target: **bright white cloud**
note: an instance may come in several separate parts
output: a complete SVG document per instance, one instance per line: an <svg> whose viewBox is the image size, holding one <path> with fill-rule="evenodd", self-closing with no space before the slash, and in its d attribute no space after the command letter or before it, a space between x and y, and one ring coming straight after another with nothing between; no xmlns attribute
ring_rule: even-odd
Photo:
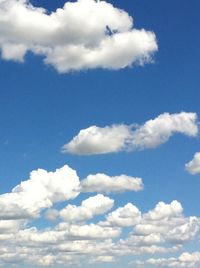
<svg viewBox="0 0 200 268"><path fill-rule="evenodd" d="M103 214L107 212L112 208L114 204L114 200L99 194L99 195L94 196L89 198L85 200L81 203L81 206L69 205L63 209L61 210L59 214L61 218L68 222L75 222L84 221L88 220L92 218L96 215Z"/></svg>
<svg viewBox="0 0 200 268"><path fill-rule="evenodd" d="M0 195L0 219L24 219L28 218L37 217L42 209L51 207L54 203L63 201L75 198L79 193L79 179L75 171L66 165L66 166L56 170L55 172L47 172L46 170L40 169L31 172L30 179L22 182L13 189L11 193L8 193Z"/></svg>
<svg viewBox="0 0 200 268"><path fill-rule="evenodd" d="M176 245L182 245L188 241L194 239L200 230L200 219L196 217L187 217L189 218L183 216L183 209L181 205L178 201L174 200L170 204L166 204L163 202L159 202L154 209L142 215L141 221L134 227L134 231L129 235L131 236L127 239L126 243L134 245L152 245L157 244L168 243Z"/></svg>
<svg viewBox="0 0 200 268"><path fill-rule="evenodd" d="M165 113L160 115L156 118L152 120L147 121L144 125L138 128L133 134L132 140L132 144L133 148L143 149L144 148L154 148L166 142L173 134L178 133L193 137L197 135L198 133L197 114L193 113L181 112L182 113L173 114Z"/></svg>
<svg viewBox="0 0 200 268"><path fill-rule="evenodd" d="M200 152L199 152L195 153L195 154L193 158L190 162L185 165L186 170L193 175L200 173Z"/></svg>
<svg viewBox="0 0 200 268"><path fill-rule="evenodd" d="M131 127L124 125L112 125L114 126L109 126L102 128L96 126L92 126L86 129L81 130L78 135L74 137L72 141L67 144L63 146L62 151L80 155L102 154L112 152L116 152L120 150L126 146L126 143L128 143L132 136Z"/></svg>
<svg viewBox="0 0 200 268"><path fill-rule="evenodd" d="M32 6L28 0L0 0L0 43L1 57L6 60L23 61L27 52L30 51L36 55L44 56L45 63L53 65L59 72L68 72L72 70L99 68L117 69L126 67L136 63L142 65L147 62L151 62L151 56L158 49L155 34L152 32L133 28L133 19L124 11L115 7L111 4L104 1L86 0L79 0L75 2L66 2L63 8L59 8L54 12L50 13L45 9Z"/></svg>
<svg viewBox="0 0 200 268"><path fill-rule="evenodd" d="M74 154L83 155L88 155L109 153L113 152L138 150L148 148L154 148L168 141L171 136L176 133L180 133L192 137L196 136L198 132L197 114L193 113L181 112L182 113L173 114L165 113L160 115L154 119L147 121L144 125L140 126L117 125L109 126L102 128L96 126L92 126L86 129L81 130L71 141L63 146L62 151Z"/></svg>
<svg viewBox="0 0 200 268"><path fill-rule="evenodd" d="M173 252L179 250L181 245L197 236L198 232L197 228L199 224L199 220L195 217L191 217L187 218L183 216L181 204L174 200L171 204L166 204L162 202L158 203L154 209L144 214L142 214L133 204L128 204L121 208L120 207L106 216L107 224L89 223L91 224L81 223L77 224L70 222L61 222L54 227L39 230L35 227L29 228L22 224L20 228L11 229L11 233L2 230L2 235L0 234L0 251L0 263L29 263L37 265L61 265L67 263L77 265L81 263L98 263L111 262L124 255L135 255L147 253L149 254ZM122 227L129 227L133 225L133 229L126 239L122 239ZM85 199L85 207L90 207L96 211L96 205L91 203L93 199ZM179 239L171 240L170 236L178 235ZM188 222L192 223L193 227L188 229ZM180 243L180 237L185 236L187 232L187 239L183 238ZM102 206L101 204L98 213L103 212ZM1 226L6 226L7 220L5 223ZM193 234L191 235L191 229L193 229ZM12 226L11 222L7 226ZM147 225L152 228L146 228Z"/></svg>
<svg viewBox="0 0 200 268"><path fill-rule="evenodd" d="M141 213L137 207L130 203L129 203L122 207L121 207L110 213L106 218L107 222L112 226L126 227L133 226L137 224L141 221Z"/></svg>
<svg viewBox="0 0 200 268"><path fill-rule="evenodd" d="M84 192L102 192L109 193L114 192L135 191L139 191L143 190L143 183L141 178L136 178L125 175L115 176L112 177L105 174L99 173L100 174L93 175L89 175L88 177L81 181L81 191Z"/></svg>
<svg viewBox="0 0 200 268"><path fill-rule="evenodd" d="M183 249L184 245L193 240L198 238L200 231L200 219L194 216L188 217L184 216L182 205L176 200L168 204L160 201L153 209L143 213L135 206L131 202L121 207L116 207L112 212L108 211L113 208L114 200L101 194L86 198L79 206L70 204L69 200L76 197L81 189L79 180L75 171L67 166L65 166L53 172L48 172L44 170L40 170L32 172L29 180L23 182L14 188L11 193L5 194L0 196L0 202L1 208L0 213L0 266L19 264L19 266L34 265L38 267L42 266L73 265L77 267L81 263L85 265L97 263L107 263L116 261L122 256L129 256L146 254L156 254L160 253L165 254L173 253ZM39 224L43 219L43 215L50 219L55 219L55 225L46 223L45 228L38 228ZM183 255L181 259L185 258L184 262L189 264L193 262L189 260L195 256ZM62 209L58 210L53 205L57 202L61 202ZM99 221L99 215L101 215L101 221ZM34 217L38 217L37 221ZM194 264L198 266L198 262Z"/></svg>

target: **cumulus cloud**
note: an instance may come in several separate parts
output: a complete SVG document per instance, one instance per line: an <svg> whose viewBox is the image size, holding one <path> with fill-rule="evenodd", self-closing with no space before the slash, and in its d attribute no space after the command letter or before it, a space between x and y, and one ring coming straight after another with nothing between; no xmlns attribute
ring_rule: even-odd
<svg viewBox="0 0 200 268"><path fill-rule="evenodd" d="M130 142L132 135L131 127L124 125L112 125L114 126L109 126L102 128L96 126L92 126L86 129L81 130L78 135L74 137L72 141L62 147L62 151L80 155L102 154L112 152L117 152L126 146L126 144Z"/></svg>
<svg viewBox="0 0 200 268"><path fill-rule="evenodd" d="M139 191L143 190L143 183L141 178L136 178L125 175L115 176L112 177L105 174L99 173L99 174L87 176L85 179L81 181L81 191L84 192L100 192L111 193L115 192L134 191Z"/></svg>
<svg viewBox="0 0 200 268"><path fill-rule="evenodd" d="M164 253L174 252L180 249L180 243L183 244L197 236L198 230L190 236L191 230L186 226L189 220L192 221L195 217L186 218L182 213L182 205L174 200L171 204L166 204L162 202L158 203L154 209L146 213L142 214L134 205L130 203L110 213L106 216L107 224L95 223L83 223L76 224L72 222L61 222L54 227L39 230L35 227L28 228L21 225L20 229L11 229L11 233L4 232L0 239L0 254L1 263L28 263L47 266L52 265L61 265L66 263L77 265L81 263L100 263L116 261L120 256L129 255ZM187 233L188 238L181 241L168 239L169 232L172 231L174 237L176 227L183 230L179 233L179 237L183 236ZM122 227L134 227L126 239L122 239ZM193 231L199 224L197 217L193 224ZM92 199L85 199L86 205L90 206ZM105 211L100 204L98 213ZM91 208L96 210L95 204L93 204ZM147 229L145 225L153 226Z"/></svg>
<svg viewBox="0 0 200 268"><path fill-rule="evenodd" d="M88 220L92 218L96 215L103 214L110 210L113 206L114 204L114 200L99 194L99 195L94 196L82 201L81 206L69 205L60 211L59 214L62 219L68 222L76 222Z"/></svg>
<svg viewBox="0 0 200 268"><path fill-rule="evenodd" d="M137 224L141 221L141 213L137 207L130 203L129 203L122 207L121 207L110 213L106 218L107 222L112 226L126 227L133 226Z"/></svg>
<svg viewBox="0 0 200 268"><path fill-rule="evenodd" d="M186 170L193 175L200 173L200 152L199 152L195 153L195 154L193 158L190 162L185 165Z"/></svg>
<svg viewBox="0 0 200 268"><path fill-rule="evenodd" d="M79 0L75 2L66 2L64 6L51 13L43 8L34 7L28 0L0 0L0 43L1 57L6 60L23 61L27 52L30 51L36 55L40 55L44 57L45 63L53 65L58 71L63 73L73 70L100 68L118 69L126 67L136 63L143 65L144 63L152 61L152 55L158 48L156 38L154 33L143 29L139 30L134 28L133 19L128 13L104 1L86 0Z"/></svg>
<svg viewBox="0 0 200 268"><path fill-rule="evenodd" d="M140 267L174 267L181 268L179 267L188 268L195 268L199 267L200 261L200 252L195 252L191 253L187 252L183 252L179 257L163 258L157 258L159 259L152 258L145 261L140 261L132 262L132 264L134 264Z"/></svg>
<svg viewBox="0 0 200 268"><path fill-rule="evenodd" d="M22 182L13 189L12 188L12 192L0 195L0 219L24 219L37 217L42 209L51 207L54 203L63 201L75 198L79 193L79 179L75 171L66 165L66 166L56 170L55 172L47 172L46 170L40 169L31 172L30 179Z"/></svg>
<svg viewBox="0 0 200 268"><path fill-rule="evenodd" d="M144 246L161 244L165 243L169 243L173 245L182 245L188 241L190 241L196 237L200 230L200 222L199 218L195 217L184 217L183 213L183 209L181 205L178 201L174 200L169 205L163 202L159 202L154 209L142 215L142 218L139 223L135 226L133 231L125 242L130 245L139 245Z"/></svg>
<svg viewBox="0 0 200 268"><path fill-rule="evenodd" d="M70 204L70 199L77 197L81 189L80 182L75 170L65 166L53 172L48 172L44 170L37 170L31 173L30 178L18 185L9 193L0 195L0 266L11 265L13 264L23 266L35 265L35 267L48 266L73 265L77 267L82 263L85 267L89 264L115 262L123 256L128 256L148 254L173 254L184 247L188 243L197 238L200 232L200 219L195 216L186 217L183 213L183 207L179 202L175 200L168 204L160 201L154 208L144 213L137 208L134 204L130 203L112 210L114 204L114 200L101 194L90 196L83 200L80 205ZM45 216L49 219L56 219L55 223L49 223L46 219L44 228L40 224ZM189 263L186 267L190 267L189 256L183 261ZM55 205L58 201L61 204ZM34 217L38 217L37 221ZM179 261L184 268L183 264Z"/></svg>
<svg viewBox="0 0 200 268"><path fill-rule="evenodd" d="M62 151L65 152L80 155L86 155L101 154L117 152L122 151L126 151L139 150L149 148L154 148L168 141L171 136L176 133L180 133L188 136L193 137L197 135L198 131L197 114L185 112L173 114L165 113L160 115L154 119L148 121L143 125L139 126L121 125L117 125L102 127L92 126L88 128L81 130L70 142L66 144L62 147Z"/></svg>

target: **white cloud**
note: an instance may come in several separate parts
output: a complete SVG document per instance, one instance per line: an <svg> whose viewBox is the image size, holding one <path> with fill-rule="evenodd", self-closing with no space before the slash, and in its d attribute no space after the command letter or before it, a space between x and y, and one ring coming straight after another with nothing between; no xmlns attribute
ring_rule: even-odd
<svg viewBox="0 0 200 268"><path fill-rule="evenodd" d="M195 154L193 158L190 162L185 165L186 170L190 173L194 175L200 173L200 152L199 152L195 153Z"/></svg>
<svg viewBox="0 0 200 268"><path fill-rule="evenodd" d="M92 218L96 215L103 214L110 210L113 206L114 204L114 200L99 194L99 195L94 196L82 201L81 206L69 205L63 209L61 210L59 214L61 218L68 222L75 222L84 221L88 220Z"/></svg>
<svg viewBox="0 0 200 268"><path fill-rule="evenodd" d="M42 170L32 172L29 180L23 182L13 189L11 193L0 195L0 266L11 265L13 264L23 266L35 265L36 267L45 266L62 266L66 264L78 267L81 263L86 266L89 264L112 262L116 261L123 256L135 256L136 261L138 255L151 254L167 254L176 252L183 249L184 245L198 239L200 231L200 219L195 216L186 217L183 213L182 205L176 200L168 204L160 201L153 209L143 213L135 206L131 202L121 207L116 207L112 212L108 211L113 208L114 200L101 194L84 199L79 206L70 204L69 199L74 198L78 195L81 188L80 183L75 171L67 166L53 172L49 172ZM40 224L45 216L50 219L56 219L55 224L46 222L43 228ZM63 203L53 206L55 202L59 202ZM58 207L63 207L60 211L54 208ZM99 221L99 214L104 220ZM188 268L190 264L188 255ZM186 262L187 256L183 256ZM34 217L38 217L37 221Z"/></svg>
<svg viewBox="0 0 200 268"><path fill-rule="evenodd" d="M56 170L55 172L47 172L46 170L40 169L31 172L29 180L22 182L13 189L11 193L8 193L0 195L0 215L1 219L24 219L28 218L37 217L42 209L51 207L54 203L63 201L75 198L79 193L79 179L75 171L66 165L66 166Z"/></svg>
<svg viewBox="0 0 200 268"><path fill-rule="evenodd" d="M144 125L138 128L133 134L132 140L132 144L133 148L140 148L138 149L147 148L154 148L166 142L173 134L178 133L193 137L197 135L198 131L197 116L195 113L180 112L182 113L173 114L165 113L160 115L156 118L152 120L147 121Z"/></svg>
<svg viewBox="0 0 200 268"><path fill-rule="evenodd" d="M188 268L198 268L200 263L200 252L195 252L191 253L187 252L183 252L179 257L163 258L156 259L154 258L149 259L145 261L140 261L132 262L132 264L137 265L140 267L163 267L174 267L181 268L179 267Z"/></svg>
<svg viewBox="0 0 200 268"><path fill-rule="evenodd" d="M35 227L28 228L23 224L16 228L11 229L11 233L2 229L2 235L0 234L0 264L11 263L17 263L48 266L53 265L73 264L76 266L82 263L86 264L91 263L100 263L116 261L120 256L129 255L135 255L147 253L150 254L160 253L165 254L179 250L182 245L196 237L199 231L198 229L199 221L196 217L191 217L187 218L183 216L181 204L174 200L171 204L166 204L162 202L158 203L154 209L144 214L142 214L133 204L128 204L121 208L117 209L106 216L107 225L101 225L101 223L95 223L85 224L84 222L77 224L70 222L61 222L54 227L39 230ZM93 204L95 199L89 198L82 202L81 207L85 201L85 205L96 212L96 206L98 213L105 213L107 207L101 204L109 202L99 202L100 206ZM133 226L132 230L124 240L121 227L129 227ZM187 233L187 239L177 240L171 239L170 234L174 239L174 236L184 237ZM190 222L193 227L188 228ZM4 224L0 226L6 226L7 220ZM8 226L12 226L11 221ZM147 225L152 227L147 229ZM191 230L193 230L193 234L191 236Z"/></svg>
<svg viewBox="0 0 200 268"><path fill-rule="evenodd" d="M104 192L109 193L114 192L135 191L139 191L143 190L143 183L141 178L136 178L125 175L116 176L112 177L105 174L100 173L95 175L90 175L83 180L81 182L81 191L84 192Z"/></svg>
<svg viewBox="0 0 200 268"><path fill-rule="evenodd" d="M78 135L74 137L72 141L67 144L63 146L62 151L80 155L102 154L112 152L116 152L120 150L125 147L126 143L128 143L132 136L132 134L130 126L122 125L112 125L114 126L109 126L102 128L96 126L92 126L86 129L81 130Z"/></svg>
<svg viewBox="0 0 200 268"><path fill-rule="evenodd" d="M198 131L197 114L193 113L181 112L182 113L173 114L165 113L160 115L154 119L148 120L145 124L141 126L115 125L111 126L107 126L103 128L95 126L92 126L86 129L81 130L71 141L63 146L62 151L74 154L81 155L88 155L109 153L113 152L138 150L148 148L154 148L168 141L171 136L176 133L180 133L188 136L193 137L197 135Z"/></svg>
<svg viewBox="0 0 200 268"><path fill-rule="evenodd" d="M121 207L110 213L106 218L107 222L112 226L126 227L133 226L137 224L141 221L141 213L138 209L137 207L130 203L129 203L122 207Z"/></svg>
<svg viewBox="0 0 200 268"><path fill-rule="evenodd" d="M158 49L155 34L152 32L133 28L133 18L129 16L126 12L104 1L86 0L79 0L75 2L66 2L63 8L59 8L54 12L50 13L45 9L32 6L28 0L0 0L0 46L2 59L9 60L23 61L25 54L29 51L35 54L44 56L45 63L53 65L59 72L67 72L73 70L100 68L118 69L126 67L136 63L141 65L147 62L151 62L151 56Z"/></svg>
<svg viewBox="0 0 200 268"><path fill-rule="evenodd" d="M135 226L133 231L130 235L126 242L126 243L134 245L141 245L141 246L158 244L169 243L175 245L182 245L188 241L192 240L196 237L200 230L200 219L196 217L184 217L183 213L183 209L181 205L178 201L174 200L170 204L166 204L163 202L159 202L154 209L142 215L141 221Z"/></svg>

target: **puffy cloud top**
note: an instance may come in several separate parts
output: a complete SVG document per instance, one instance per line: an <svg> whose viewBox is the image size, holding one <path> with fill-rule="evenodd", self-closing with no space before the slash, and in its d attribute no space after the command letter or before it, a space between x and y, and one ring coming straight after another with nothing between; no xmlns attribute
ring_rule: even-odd
<svg viewBox="0 0 200 268"><path fill-rule="evenodd" d="M7 193L0 196L0 217L3 219L11 219L15 218L24 219L33 217L37 217L42 209L51 207L54 203L63 201L75 198L79 193L79 179L75 171L66 165L66 166L56 170L55 172L47 172L46 170L40 169L31 172L29 180L22 182L13 189L11 193Z"/></svg>
<svg viewBox="0 0 200 268"><path fill-rule="evenodd" d="M66 2L63 8L58 8L56 11L49 14L47 10L35 7L27 0L0 0L0 45L1 55L3 59L8 60L23 61L26 53L30 51L36 55L42 55L45 59L45 63L53 65L59 72L67 72L72 70L76 70L98 68L104 68L117 69L126 67L136 63L143 64L151 61L151 55L158 49L155 34L149 31L133 29L133 18L129 16L126 12L104 1L86 0L79 0L75 2Z"/></svg>
<svg viewBox="0 0 200 268"><path fill-rule="evenodd" d="M99 195L94 196L87 199L82 202L81 206L69 205L60 211L60 215L65 221L69 222L84 221L92 218L93 216L106 213L109 210L113 207L114 201L108 197L99 194Z"/></svg>

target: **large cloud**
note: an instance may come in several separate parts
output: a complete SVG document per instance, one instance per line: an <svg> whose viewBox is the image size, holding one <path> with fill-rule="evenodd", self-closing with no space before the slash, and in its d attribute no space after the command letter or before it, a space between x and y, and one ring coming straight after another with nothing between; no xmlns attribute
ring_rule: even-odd
<svg viewBox="0 0 200 268"><path fill-rule="evenodd" d="M154 119L147 121L144 125L135 127L126 125L119 125L107 126L103 128L95 126L92 126L86 129L81 130L78 135L74 137L71 141L63 146L62 151L74 154L83 155L101 154L121 151L125 150L129 151L132 150L150 148L154 148L168 141L168 140L173 134L178 133L193 137L197 135L198 131L197 115L194 113L180 112L182 113L173 114L165 113L160 115Z"/></svg>
<svg viewBox="0 0 200 268"><path fill-rule="evenodd" d="M123 256L128 256L150 254L156 254L160 253L169 255L175 252L182 250L185 245L193 240L197 241L200 230L200 219L195 216L184 216L182 206L179 202L175 200L168 204L160 201L153 209L146 212L141 211L135 205L130 202L123 206L117 207L113 210L109 212L113 207L114 200L101 194L89 197L85 192L82 196L86 196L78 206L79 200L70 202L70 199L77 197L82 188L78 177L76 171L67 166L65 166L53 172L48 172L44 170L38 170L31 173L29 180L23 182L17 186L9 193L0 195L0 266L5 266L15 264L17 267L33 265L36 267L47 266L54 266L73 265L76 267L82 264L85 266L96 263L115 262ZM193 255L188 256L188 266L192 260ZM47 218L55 219L55 222L48 222ZM116 203L121 203L120 198ZM43 217L46 215L45 223ZM61 204L54 204L59 201Z"/></svg>
<svg viewBox="0 0 200 268"><path fill-rule="evenodd" d="M56 170L55 172L48 172L45 170L40 169L31 172L29 180L22 182L13 189L11 193L8 193L0 195L0 219L25 219L30 218L37 217L42 209L51 207L54 203L63 201L75 198L79 193L79 179L75 171L66 165L66 166Z"/></svg>
<svg viewBox="0 0 200 268"><path fill-rule="evenodd" d="M67 72L73 70L100 68L120 69L135 63L140 64L151 61L151 56L157 49L157 45L156 38L154 33L143 29L139 30L133 28L133 19L125 12L104 1L86 0L79 0L75 2L67 2L64 6L49 14L47 10L40 8L33 7L28 0L0 0L0 43L1 55L3 59L8 60L23 61L28 50L35 54L44 56L45 63L53 65L59 72Z"/></svg>
<svg viewBox="0 0 200 268"><path fill-rule="evenodd" d="M192 174L194 175L200 173L200 152L199 152L195 153L195 154L193 158L190 162L185 165L187 171Z"/></svg>
<svg viewBox="0 0 200 268"><path fill-rule="evenodd" d="M114 192L135 191L139 191L143 190L143 183L141 178L136 178L129 176L125 175L115 176L111 177L105 174L99 173L95 175L90 175L85 178L85 179L81 181L81 191L84 192L102 192L109 193Z"/></svg>

